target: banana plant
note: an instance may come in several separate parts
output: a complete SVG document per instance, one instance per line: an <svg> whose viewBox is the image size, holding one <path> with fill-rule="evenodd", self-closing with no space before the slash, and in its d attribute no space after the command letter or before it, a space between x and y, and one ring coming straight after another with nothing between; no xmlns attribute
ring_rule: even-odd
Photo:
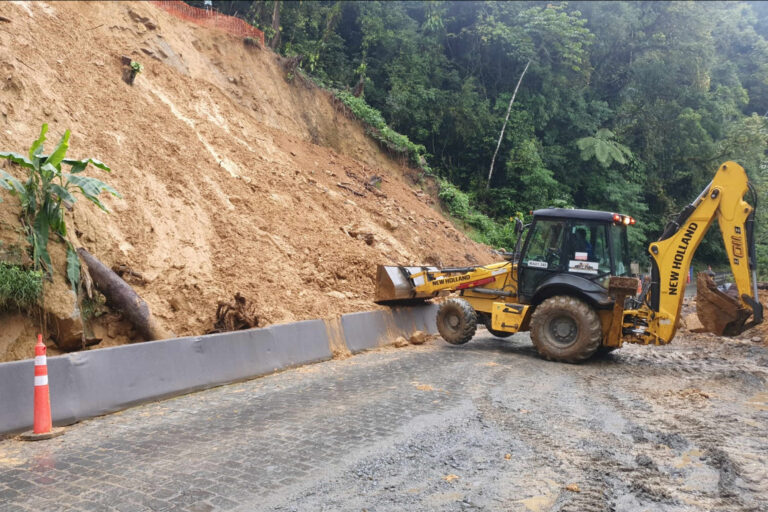
<svg viewBox="0 0 768 512"><path fill-rule="evenodd" d="M63 207L71 210L76 201L76 194L81 195L104 211L109 212L99 198L102 191L121 198L113 187L97 179L80 175L89 164L107 172L111 171L110 167L95 158L76 160L66 158L70 133L69 129L65 132L58 144L50 155L44 155L44 146L48 125L43 123L39 137L32 144L27 155L11 152L0 152L0 157L11 161L26 170L26 181L22 181L0 169L0 187L19 199L21 204L20 218L30 246L35 270L42 270L48 279L52 279L51 259L48 250L49 237L52 232L59 240L67 245L67 277L75 290L80 280L80 262L75 249L67 238ZM69 166L69 172L64 172L61 166Z"/></svg>

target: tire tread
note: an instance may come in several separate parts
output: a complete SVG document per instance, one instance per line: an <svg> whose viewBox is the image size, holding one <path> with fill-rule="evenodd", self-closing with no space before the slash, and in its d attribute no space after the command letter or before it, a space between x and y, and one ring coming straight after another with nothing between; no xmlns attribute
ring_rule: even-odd
<svg viewBox="0 0 768 512"><path fill-rule="evenodd" d="M537 306L531 320L531 337L535 347L541 356L548 360L577 363L587 360L595 353L602 343L602 330L599 316L588 304L572 296L559 295L549 298ZM587 340L580 348L572 353L564 355L554 352L537 334L539 330L546 327L541 324L547 320L547 315L554 310L566 310L577 316L581 317L586 323L588 330Z"/></svg>
<svg viewBox="0 0 768 512"><path fill-rule="evenodd" d="M437 327L440 334L448 343L456 345L464 344L471 340L476 331L477 325L477 314L467 300L459 298L450 298L441 304L437 313ZM462 317L464 325L459 333L452 333L446 330L442 321L442 316L452 309L456 310Z"/></svg>

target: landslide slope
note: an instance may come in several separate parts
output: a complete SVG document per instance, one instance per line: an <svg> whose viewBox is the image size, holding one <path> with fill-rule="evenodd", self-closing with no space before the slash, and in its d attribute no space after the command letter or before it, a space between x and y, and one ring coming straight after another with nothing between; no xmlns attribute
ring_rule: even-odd
<svg viewBox="0 0 768 512"><path fill-rule="evenodd" d="M55 142L65 129L71 129L70 157L97 157L113 167L111 176L88 171L118 188L123 199L108 198L109 216L80 200L69 222L76 228L77 241L109 266L124 265L143 275L146 283L135 287L161 321L177 335L201 334L212 326L217 303L239 292L255 302L264 324L330 316L372 307L374 264L461 264L490 262L488 249L469 240L441 215L433 197L413 186L414 172L379 149L360 124L337 109L328 94L297 79L289 80L278 56L268 50L244 45L242 39L181 21L147 2L2 2L0 15L11 22L0 22L0 149L24 152L45 122L51 124L50 140ZM18 352L18 344L31 328L29 319L0 335L0 360L29 357L28 351ZM17 202L4 194L0 209L0 242L18 243ZM124 54L145 65L132 87L122 80ZM101 347L126 340L119 328L106 326ZM364 189L364 182L374 175L382 177L380 193ZM56 297L46 296L46 307L55 306Z"/></svg>

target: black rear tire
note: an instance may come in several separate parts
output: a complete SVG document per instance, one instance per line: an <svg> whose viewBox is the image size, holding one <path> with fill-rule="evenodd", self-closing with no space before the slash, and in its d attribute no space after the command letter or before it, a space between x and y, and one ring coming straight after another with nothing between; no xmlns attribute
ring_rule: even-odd
<svg viewBox="0 0 768 512"><path fill-rule="evenodd" d="M482 320L485 326L489 333L496 337L501 338L506 338L513 335L515 333L496 330L492 328L492 319L490 315L488 315Z"/></svg>
<svg viewBox="0 0 768 512"><path fill-rule="evenodd" d="M477 315L475 311L472 307L466 300L458 298L451 298L442 303L438 309L436 322L439 333L448 343L456 345L464 344L471 340L475 333L477 325Z"/></svg>
<svg viewBox="0 0 768 512"><path fill-rule="evenodd" d="M601 345L602 337L602 330L599 316L589 305L574 297L568 296L555 296L546 300L536 307L531 320L531 335L533 343L540 355L546 359L574 363L583 361L591 357Z"/></svg>

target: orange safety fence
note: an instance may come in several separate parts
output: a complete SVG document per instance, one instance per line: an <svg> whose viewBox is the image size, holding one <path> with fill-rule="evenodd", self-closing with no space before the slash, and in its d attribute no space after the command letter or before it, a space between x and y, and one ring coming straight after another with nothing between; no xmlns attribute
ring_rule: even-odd
<svg viewBox="0 0 768 512"><path fill-rule="evenodd" d="M179 18L205 27L221 29L233 35L241 37L250 37L259 40L263 47L265 43L263 32L239 18L222 14L212 10L207 10L193 7L180 0L152 0L151 3L159 7L169 13Z"/></svg>

